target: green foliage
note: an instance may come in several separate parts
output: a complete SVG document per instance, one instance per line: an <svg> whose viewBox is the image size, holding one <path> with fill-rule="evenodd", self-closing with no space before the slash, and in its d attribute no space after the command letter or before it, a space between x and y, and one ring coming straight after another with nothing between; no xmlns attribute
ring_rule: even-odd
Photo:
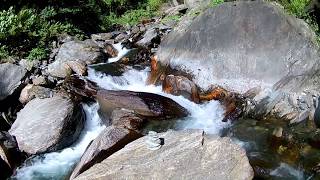
<svg viewBox="0 0 320 180"><path fill-rule="evenodd" d="M47 50L45 48L37 47L35 48L34 48L30 51L28 56L27 57L28 60L41 60L47 58L48 54Z"/></svg>
<svg viewBox="0 0 320 180"><path fill-rule="evenodd" d="M9 57L9 53L6 46L1 46L0 49L0 60L3 59L8 58Z"/></svg>
<svg viewBox="0 0 320 180"><path fill-rule="evenodd" d="M180 21L181 17L180 15L170 15L172 16L167 16L162 19L161 21L162 23L166 23L170 21Z"/></svg>
<svg viewBox="0 0 320 180"><path fill-rule="evenodd" d="M162 0L148 0L147 4L151 11L155 11L159 9L161 5L166 1Z"/></svg>
<svg viewBox="0 0 320 180"><path fill-rule="evenodd" d="M305 10L308 5L309 5L310 1L311 0L280 0L280 2L284 7L287 11L293 15L294 15L299 18L303 18L308 16L308 15Z"/></svg>
<svg viewBox="0 0 320 180"><path fill-rule="evenodd" d="M210 5L212 7L214 7L224 2L224 0L211 0Z"/></svg>
<svg viewBox="0 0 320 180"><path fill-rule="evenodd" d="M80 39L89 34L99 32L106 30L110 30L113 25L132 25L136 24L143 19L156 15L158 9L165 0L140 0L136 1L132 0L49 0L45 1L31 0L2 0L0 8L0 60L9 56L32 59L40 59L45 58L50 50L50 45L53 40L56 40L59 35L65 33L71 35L76 36Z"/></svg>

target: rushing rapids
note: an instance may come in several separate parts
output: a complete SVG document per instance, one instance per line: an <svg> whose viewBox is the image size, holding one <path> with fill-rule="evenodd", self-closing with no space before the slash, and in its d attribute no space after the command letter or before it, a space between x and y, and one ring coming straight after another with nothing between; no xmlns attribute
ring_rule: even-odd
<svg viewBox="0 0 320 180"><path fill-rule="evenodd" d="M202 104L197 104L181 96L176 96L162 92L162 86L146 85L147 77L150 72L149 68L138 70L130 67L120 76L111 76L97 71L89 66L87 78L96 83L100 87L109 90L126 90L142 92L149 92L165 96L177 102L189 111L190 115L181 119L176 119L164 125L160 122L149 123L145 128L144 133L149 130L164 131L169 128L174 129L203 129L207 133L212 134L225 135L225 131L233 128L230 122L223 122L224 114L224 107L217 101L212 100ZM49 153L33 157L27 160L16 172L12 179L30 180L37 179L62 179L67 178L74 166L79 160L89 143L98 136L98 134L106 127L102 124L97 111L99 108L98 103L92 104L83 104L86 115L86 122L85 127L78 141L71 146L58 152ZM285 163L280 163L276 166L271 168L273 169L268 174L272 177L279 178L298 179L298 180L307 178L303 171L299 168L295 168ZM244 139L239 140L237 135L231 134L230 136L234 138L234 141L242 146L247 150L255 149L260 143ZM118 61L128 50L119 46L118 43L115 47L119 52L118 57L109 59L109 63Z"/></svg>

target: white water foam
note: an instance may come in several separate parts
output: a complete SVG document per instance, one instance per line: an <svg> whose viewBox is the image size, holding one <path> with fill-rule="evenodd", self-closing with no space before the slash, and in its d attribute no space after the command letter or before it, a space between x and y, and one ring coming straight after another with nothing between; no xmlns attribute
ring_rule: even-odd
<svg viewBox="0 0 320 180"><path fill-rule="evenodd" d="M113 44L113 46L116 50L117 48L118 54L118 56L113 58L109 58L108 61L108 63L115 62L119 60L126 54L130 51L130 50L126 48L121 45L121 42L120 42L116 44Z"/></svg>
<svg viewBox="0 0 320 180"><path fill-rule="evenodd" d="M286 177L288 179L290 176L290 179L295 180L302 180L307 179L304 176L304 172L301 170L295 168L285 163L280 163L280 166L278 167L270 173L270 175L275 176L279 178L283 178Z"/></svg>
<svg viewBox="0 0 320 180"><path fill-rule="evenodd" d="M202 104L197 104L187 99L182 96L176 96L164 93L162 90L161 86L147 85L145 84L150 70L147 68L144 70L140 71L133 69L128 70L121 76L114 77L97 72L93 69L88 69L88 79L97 83L97 85L105 89L112 90L125 90L154 93L168 97L172 99L181 105L185 108L190 112L190 116L189 116L183 120L181 125L183 129L204 129L207 133L214 134L218 134L224 128L228 127L231 124L224 122L222 122L224 110L218 101L212 101Z"/></svg>
<svg viewBox="0 0 320 180"><path fill-rule="evenodd" d="M84 129L80 136L79 140L70 147L66 148L59 152L54 152L45 154L42 156L37 156L26 162L23 166L18 169L14 179L28 180L41 179L64 179L64 177L71 169L77 160L79 160L81 156L84 152L89 143L98 136L101 131L106 127L102 124L97 111L99 107L97 103L91 105L83 104L83 106L86 116L86 120Z"/></svg>

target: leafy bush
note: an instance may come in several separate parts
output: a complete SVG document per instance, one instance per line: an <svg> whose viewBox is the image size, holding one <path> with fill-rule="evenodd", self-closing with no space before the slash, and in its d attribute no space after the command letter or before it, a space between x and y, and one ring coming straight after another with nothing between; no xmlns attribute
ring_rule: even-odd
<svg viewBox="0 0 320 180"><path fill-rule="evenodd" d="M65 33L82 38L87 35L105 30L110 30L111 26L117 24L124 25L132 25L138 23L141 19L148 18L156 14L156 10L160 7L164 0L139 0L137 1L131 0L49 0L45 1L31 0L2 0L0 8L0 59L10 56L32 59L40 59L45 58L50 50L50 42L57 39L58 35Z"/></svg>
<svg viewBox="0 0 320 180"><path fill-rule="evenodd" d="M224 2L224 0L211 0L210 5L212 7L216 6Z"/></svg>
<svg viewBox="0 0 320 180"><path fill-rule="evenodd" d="M299 18L304 18L308 16L308 15L305 10L307 9L305 8L309 5L310 1L311 0L280 0L280 2L284 7L287 11L293 15L297 16Z"/></svg>
<svg viewBox="0 0 320 180"><path fill-rule="evenodd" d="M28 60L41 60L47 58L48 53L46 49L45 48L37 47L35 48L34 48L30 51L28 56L27 57Z"/></svg>

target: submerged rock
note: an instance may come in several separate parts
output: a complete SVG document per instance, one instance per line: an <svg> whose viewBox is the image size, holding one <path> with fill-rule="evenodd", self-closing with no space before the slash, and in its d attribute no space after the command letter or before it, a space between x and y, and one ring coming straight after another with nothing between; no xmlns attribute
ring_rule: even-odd
<svg viewBox="0 0 320 180"><path fill-rule="evenodd" d="M80 161L75 168L72 173L70 177L70 179L74 179L75 178L80 174L90 168L97 163L99 163L117 151L121 149L127 144L141 137L142 135L134 131L126 129L122 127L109 126L105 130L101 132L97 138L90 144L82 156Z"/></svg>
<svg viewBox="0 0 320 180"><path fill-rule="evenodd" d="M73 71L80 75L84 75L86 71L86 65L95 63L102 62L103 58L102 48L101 48L95 43L90 39L83 41L70 41L65 43L61 46L57 55L54 62L48 66L48 73L53 76L63 78L71 74Z"/></svg>
<svg viewBox="0 0 320 180"><path fill-rule="evenodd" d="M164 133L160 133L159 136L164 142L161 148L157 150L152 150L148 149L145 142L148 137L143 137L125 146L124 148L110 156L101 162L96 164L86 171L79 175L76 179L164 179L232 179L245 180L253 178L253 172L245 152L239 145L233 144L229 138L220 138L220 137L204 135L204 132L200 130L190 130L188 131L169 131Z"/></svg>
<svg viewBox="0 0 320 180"><path fill-rule="evenodd" d="M104 117L110 117L112 111L118 108L123 108L134 111L135 113L144 117L152 118L157 119L163 119L183 117L188 115L187 110L174 101L169 98L159 95L150 93L142 92L123 91L103 90L99 90L97 93L97 99L99 103L100 107L100 111L102 112Z"/></svg>
<svg viewBox="0 0 320 180"><path fill-rule="evenodd" d="M83 127L85 117L82 109L79 104L74 104L69 98L63 97L57 95L51 98L42 99L36 98L31 101L17 114L17 118L9 131L10 134L16 138L20 150L29 154L37 154L59 150L72 144L78 137Z"/></svg>
<svg viewBox="0 0 320 180"><path fill-rule="evenodd" d="M18 89L21 84L21 82L26 75L27 71L27 70L20 66L13 64L7 63L3 63L5 64L0 64L0 101L5 99L7 97L12 94Z"/></svg>

